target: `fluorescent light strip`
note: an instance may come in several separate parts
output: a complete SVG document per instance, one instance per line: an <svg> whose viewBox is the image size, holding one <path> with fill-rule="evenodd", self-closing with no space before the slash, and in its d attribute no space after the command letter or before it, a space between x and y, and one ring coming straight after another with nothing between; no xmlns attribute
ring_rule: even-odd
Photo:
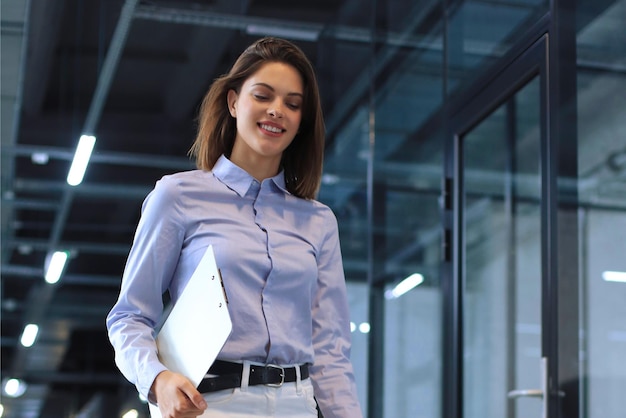
<svg viewBox="0 0 626 418"><path fill-rule="evenodd" d="M622 282L626 283L626 272L614 271L605 271L602 273L602 277L605 281L618 282Z"/></svg>
<svg viewBox="0 0 626 418"><path fill-rule="evenodd" d="M320 34L319 30L291 28L276 26L252 24L246 27L246 33L250 35L263 36L272 36L290 39L292 40L313 41L317 41Z"/></svg>
<svg viewBox="0 0 626 418"><path fill-rule="evenodd" d="M424 282L424 277L418 273L414 273L406 278L395 286L392 290L387 290L385 293L385 298L389 300L391 299L395 299L401 296L406 293L420 284Z"/></svg>
<svg viewBox="0 0 626 418"><path fill-rule="evenodd" d="M31 347L34 343L37 337L39 328L36 324L27 324L24 329L20 340L21 344L25 347Z"/></svg>
<svg viewBox="0 0 626 418"><path fill-rule="evenodd" d="M68 258L68 253L64 251L57 251L52 254L45 275L45 279L47 283L53 284L59 281L63 271Z"/></svg>
<svg viewBox="0 0 626 418"><path fill-rule="evenodd" d="M82 181L94 147L96 139L95 136L87 135L81 135L74 157L72 164L67 177L67 183L72 186L78 186Z"/></svg>

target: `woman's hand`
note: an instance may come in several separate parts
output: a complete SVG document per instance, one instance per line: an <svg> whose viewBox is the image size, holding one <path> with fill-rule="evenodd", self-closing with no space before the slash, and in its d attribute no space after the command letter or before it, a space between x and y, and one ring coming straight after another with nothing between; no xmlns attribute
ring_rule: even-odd
<svg viewBox="0 0 626 418"><path fill-rule="evenodd" d="M150 391L155 395L156 401L163 418L194 418L202 414L207 405L202 396L187 378L177 373L166 370L158 374L153 383Z"/></svg>

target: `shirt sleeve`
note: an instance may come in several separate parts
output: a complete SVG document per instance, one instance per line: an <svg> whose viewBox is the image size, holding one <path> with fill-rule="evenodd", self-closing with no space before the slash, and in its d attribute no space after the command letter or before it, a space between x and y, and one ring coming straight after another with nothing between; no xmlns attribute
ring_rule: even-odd
<svg viewBox="0 0 626 418"><path fill-rule="evenodd" d="M119 298L108 315L106 321L110 341L115 351L115 361L122 374L137 387L139 393L151 400L150 388L156 376L167 368L158 360L155 339L155 326L160 322L163 311L163 294L168 287L177 265L183 241L184 235L176 182L172 178L165 177L156 184L155 188L144 201L141 215L123 275Z"/></svg>
<svg viewBox="0 0 626 418"><path fill-rule="evenodd" d="M349 313L346 288L340 248L337 221L334 215L329 209L329 215L325 220L326 235L317 257L318 271L318 288L313 307L313 333L314 363L311 369L311 376L315 394L319 407L325 418L358 418L363 416L359 405L352 365L350 361L351 338Z"/></svg>

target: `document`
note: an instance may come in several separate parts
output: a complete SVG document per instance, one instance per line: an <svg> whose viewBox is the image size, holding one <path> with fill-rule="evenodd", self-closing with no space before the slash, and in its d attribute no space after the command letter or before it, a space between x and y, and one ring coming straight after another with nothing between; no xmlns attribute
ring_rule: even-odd
<svg viewBox="0 0 626 418"><path fill-rule="evenodd" d="M232 324L228 310L228 301L222 281L220 272L217 267L212 246L209 246L179 298L172 309L156 338L159 358L168 369L186 376L195 386L199 384L214 361L227 339L232 329ZM157 405L149 404L150 413L152 418L162 418Z"/></svg>

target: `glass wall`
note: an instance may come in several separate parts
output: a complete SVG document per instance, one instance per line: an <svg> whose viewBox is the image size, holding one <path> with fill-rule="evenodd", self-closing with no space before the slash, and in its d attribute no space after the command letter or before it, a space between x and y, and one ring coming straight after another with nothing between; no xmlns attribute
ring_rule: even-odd
<svg viewBox="0 0 626 418"><path fill-rule="evenodd" d="M443 320L441 272L441 193L445 153L447 106L517 44L541 19L550 19L548 0L491 1L387 0L363 3L362 19L334 22L362 29L361 43L339 36L319 45L322 70L331 75L333 59L353 62L350 86L333 85L331 76L321 88L345 90L340 101L331 104L327 125L330 138L320 199L331 206L338 216L354 325L353 355L361 399L370 416L394 418L437 417L442 416ZM468 210L477 212L466 232L470 242L467 277L465 317L466 397L465 416L535 416L539 405L534 398L507 402L504 381L516 387L538 387L541 330L539 313L524 301L539 301L538 245L539 220L536 183L539 173L537 82L532 82L511 101L493 112L468 138L472 154L467 156ZM626 407L622 392L626 382L626 304L625 264L626 244L626 126L624 120L626 81L626 44L622 28L626 27L626 0L577 2L577 49L578 179L563 179L563 183L578 190L580 231L581 358L585 379L579 383L582 396L581 417L617 417ZM505 166L488 166L489 156L512 153L514 180L493 174L498 170L505 174ZM509 121L514 120L518 144L508 148L500 140L510 134ZM398 285L411 276L417 286L399 296ZM505 336L497 333L506 321L512 330ZM512 354L494 358L490 350ZM483 382L485 370L496 379ZM379 406L371 397L377 394L383 398ZM470 395L485 390L484 397ZM383 318L372 322L372 313ZM372 311L372 303L383 308Z"/></svg>
<svg viewBox="0 0 626 418"><path fill-rule="evenodd" d="M318 199L332 208L338 221L345 275L347 280L352 334L352 346L351 359L353 364L359 398L365 417L368 409L369 333L368 232L367 181L369 148L368 93L371 84L367 66L371 63L371 32L370 17L373 13L373 2L362 2L360 10L350 1L342 4L336 3L337 10L334 20L324 22L329 29L321 32L318 41L315 69L319 80L327 133L327 141L322 182ZM339 99L330 101L331 96Z"/></svg>
<svg viewBox="0 0 626 418"><path fill-rule="evenodd" d="M480 70L494 63L512 48L521 35L547 13L549 4L548 0L527 0L517 1L499 0L493 1L473 0L451 1L447 11L450 16L448 23L446 52L448 59L448 92L452 93L469 84L480 74Z"/></svg>
<svg viewBox="0 0 626 418"><path fill-rule="evenodd" d="M624 391L626 384L626 298L626 240L623 235L626 230L626 117L626 43L624 35L626 24L626 0L600 2L583 0L578 2L577 19L578 26L576 42L577 51L578 173L577 185L580 199L579 215L581 236L580 257L581 261L580 280L582 313L581 339L584 380L580 383L583 399L582 416L592 418L615 418L623 416L626 406Z"/></svg>
<svg viewBox="0 0 626 418"><path fill-rule="evenodd" d="M387 44L379 45L374 56L377 67L387 66L373 77L374 134L373 161L372 213L373 283L385 282L384 291L383 398L382 415L386 417L439 417L442 413L442 357L442 293L440 271L441 259L441 211L440 198L443 174L446 106L448 101L509 50L528 24L547 12L547 1L516 2L488 2L386 1L383 13L385 20L378 19L376 27L390 39L403 39L406 43L396 48ZM536 103L537 84L534 91L519 98L520 115L524 118L516 127L525 144L535 139L531 128L537 124L537 108L523 105ZM399 283L415 274L420 274L420 284L401 297L393 294ZM531 332L530 340L520 339L519 344L536 345L537 335ZM492 156L493 148L483 146L477 148L477 156L489 149ZM495 312L489 312L490 321L503 318ZM482 332L478 341L488 340L489 333ZM475 160L480 169L484 169L484 159ZM489 361L489 351L479 354ZM491 139L496 142L503 137L491 135ZM502 396L500 405L505 404L506 396ZM487 397L485 402L492 403L493 397ZM534 361L537 352L530 349ZM502 300L499 305L505 310L506 305ZM527 334L530 324L521 332ZM518 373L518 379L524 378L524 373ZM523 100L527 96L536 100Z"/></svg>
<svg viewBox="0 0 626 418"><path fill-rule="evenodd" d="M350 281L347 286L350 309L352 337L352 346L351 359L353 364L359 399L363 409L363 413L367 415L367 387L368 357L369 316L368 307L369 292L367 284L363 282L362 283Z"/></svg>
<svg viewBox="0 0 626 418"><path fill-rule="evenodd" d="M440 223L439 200L443 170L443 144L441 131L428 131L429 122L444 107L441 38L442 22L429 22L430 26L424 27L425 9L429 2L397 2L406 7L390 7L386 24L390 28L402 28L407 36L417 41L396 51L389 72L376 80L373 168L373 233L374 279L376 283L384 283L384 323L383 365L384 399L382 405L384 417L426 417L439 416L441 400L441 305L439 272L440 254ZM402 284L412 280L416 287L401 295ZM385 53L383 48L377 57Z"/></svg>
<svg viewBox="0 0 626 418"><path fill-rule="evenodd" d="M377 35L362 45L340 36L320 45L320 55L328 65L338 59L353 62L352 85L345 86L322 85L322 89L345 88L341 101L329 104L327 127L330 140L325 161L325 176L319 199L331 206L338 217L347 279L350 283L353 323L353 357L362 401L374 406L367 416L400 418L439 417L442 413L442 295L440 275L441 254L441 211L440 200L445 150L445 111L448 100L470 84L479 74L508 52L525 28L547 12L548 1L472 1L446 2L439 0L386 0L375 2L362 2L364 20L334 22L340 25L352 25ZM397 286L409 277L419 278L417 287L399 296ZM370 330L361 316L382 315L380 322L373 319ZM372 297L381 310L373 310L365 300ZM368 394L382 397L382 402L373 401ZM323 66L322 71L331 75L331 70ZM371 294L366 289L383 289ZM369 379L379 373L383 379Z"/></svg>

